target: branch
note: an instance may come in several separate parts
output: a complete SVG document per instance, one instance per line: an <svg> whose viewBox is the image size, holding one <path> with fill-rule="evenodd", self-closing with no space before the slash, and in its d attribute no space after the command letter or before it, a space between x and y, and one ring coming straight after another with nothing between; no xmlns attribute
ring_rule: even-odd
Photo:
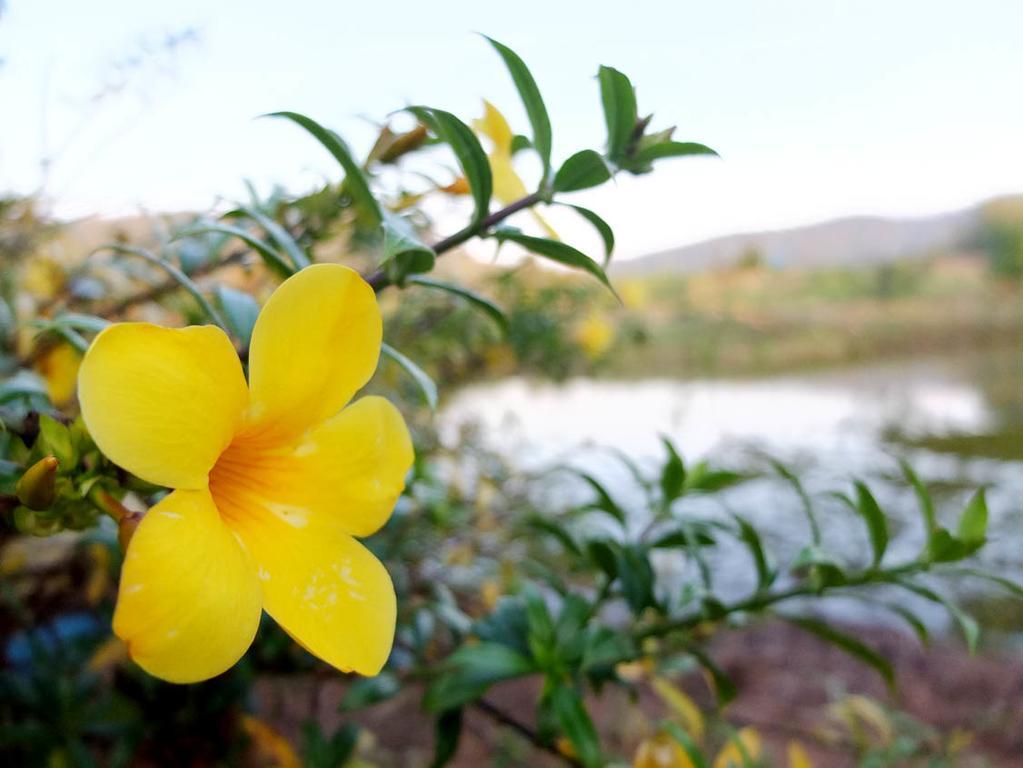
<svg viewBox="0 0 1023 768"><path fill-rule="evenodd" d="M466 228L452 235L437 242L432 248L438 257L469 240L481 234L516 213L529 208L541 201L542 197L539 192L534 192L487 216L477 224ZM379 292L391 284L390 278L384 269L378 269L364 278L375 291Z"/></svg>
<svg viewBox="0 0 1023 768"><path fill-rule="evenodd" d="M534 730L485 699L482 698L472 702L474 706L493 720L513 730L537 747L561 759L566 765L577 767L583 765L576 759L563 753L553 746L543 741Z"/></svg>

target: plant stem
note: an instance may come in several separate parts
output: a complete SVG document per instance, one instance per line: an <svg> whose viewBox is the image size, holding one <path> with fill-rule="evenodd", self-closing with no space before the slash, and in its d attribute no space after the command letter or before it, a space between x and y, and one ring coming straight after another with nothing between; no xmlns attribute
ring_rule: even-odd
<svg viewBox="0 0 1023 768"><path fill-rule="evenodd" d="M477 224L467 227L452 235L437 242L432 248L438 257L471 239L482 234L497 224L516 213L534 206L543 199L539 192L534 192L487 216ZM377 293L392 283L385 270L379 268L365 278Z"/></svg>
<svg viewBox="0 0 1023 768"><path fill-rule="evenodd" d="M555 747L543 741L534 730L485 699L481 698L473 702L473 706L495 721L512 729L529 741L536 747L545 751L559 758L569 766L581 766L580 762L574 758L564 754Z"/></svg>

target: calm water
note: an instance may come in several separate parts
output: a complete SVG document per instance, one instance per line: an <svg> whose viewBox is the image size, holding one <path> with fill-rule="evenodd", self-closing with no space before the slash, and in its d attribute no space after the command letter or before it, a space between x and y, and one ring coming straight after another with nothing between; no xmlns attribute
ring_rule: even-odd
<svg viewBox="0 0 1023 768"><path fill-rule="evenodd" d="M637 526L643 523L638 490L605 447L614 446L628 452L655 475L662 452L658 434L671 435L688 461L705 458L722 467L763 470L765 453L794 467L817 499L827 544L837 551L856 554L868 551L861 523L825 494L848 489L852 477L867 479L881 503L894 517L889 559L911 558L922 544L922 532L912 493L898 480L896 457L908 458L923 479L933 485L945 522L951 525L974 487L988 485L992 542L984 556L984 563L1007 575L1023 576L1023 353L1000 352L750 380L696 380L640 379L625 381L578 379L560 385L512 379L465 388L448 402L440 417L442 436L453 440L461 425L479 423L490 446L527 472L567 462L603 476L620 503L631 505ZM808 540L796 498L770 477L755 480L718 497L688 501L692 515L714 517L736 510L756 522L782 560ZM740 552L721 551L714 573L723 593L738 593L749 586L749 569ZM556 509L582 490L565 475L547 488L545 501ZM967 597L985 590L982 584L961 583L957 588ZM660 565L669 570L682 566L669 560Z"/></svg>

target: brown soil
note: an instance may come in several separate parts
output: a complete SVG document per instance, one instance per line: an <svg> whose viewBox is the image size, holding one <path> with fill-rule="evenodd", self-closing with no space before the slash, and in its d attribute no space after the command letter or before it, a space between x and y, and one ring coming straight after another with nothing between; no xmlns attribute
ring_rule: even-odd
<svg viewBox="0 0 1023 768"><path fill-rule="evenodd" d="M713 656L738 684L740 695L727 709L726 719L735 725L753 725L764 738L765 750L783 766L786 744L796 738L806 747L817 768L843 768L856 764L848 745L830 742L828 704L840 693L861 693L906 713L946 735L960 728L973 735L968 754L959 764L1023 768L1023 658L983 654L972 658L953 644L921 648L915 640L895 632L874 629L859 632L860 637L882 651L897 671L898 694L891 697L881 679L871 670L836 649L786 624L771 623L724 635L710 645ZM368 749L377 764L405 768L428 765L432 752L432 720L419 709L419 690L410 690L361 714L356 718L374 734ZM313 713L325 728L335 728L343 719L336 713L345 685L335 679L264 679L257 688L262 716L288 736L296 736L301 723ZM462 741L454 765L463 768L490 765L556 766L562 761L533 749L526 740L474 708L467 711ZM665 715L662 703L643 685L636 703L620 692L609 690L589 703L606 746L619 754L630 755L650 724ZM486 699L528 726L539 689L536 681L527 680L496 686ZM707 711L714 709L710 692L698 674L680 684Z"/></svg>

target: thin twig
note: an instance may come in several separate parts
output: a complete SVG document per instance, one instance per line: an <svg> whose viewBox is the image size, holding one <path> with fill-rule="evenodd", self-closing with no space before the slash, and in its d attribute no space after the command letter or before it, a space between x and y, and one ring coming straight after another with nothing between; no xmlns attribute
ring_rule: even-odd
<svg viewBox="0 0 1023 768"><path fill-rule="evenodd" d="M577 767L582 765L578 760L559 751L556 747L543 741L539 736L536 731L496 706L483 697L473 702L473 706L495 721L513 730L537 747L559 758L568 765Z"/></svg>

